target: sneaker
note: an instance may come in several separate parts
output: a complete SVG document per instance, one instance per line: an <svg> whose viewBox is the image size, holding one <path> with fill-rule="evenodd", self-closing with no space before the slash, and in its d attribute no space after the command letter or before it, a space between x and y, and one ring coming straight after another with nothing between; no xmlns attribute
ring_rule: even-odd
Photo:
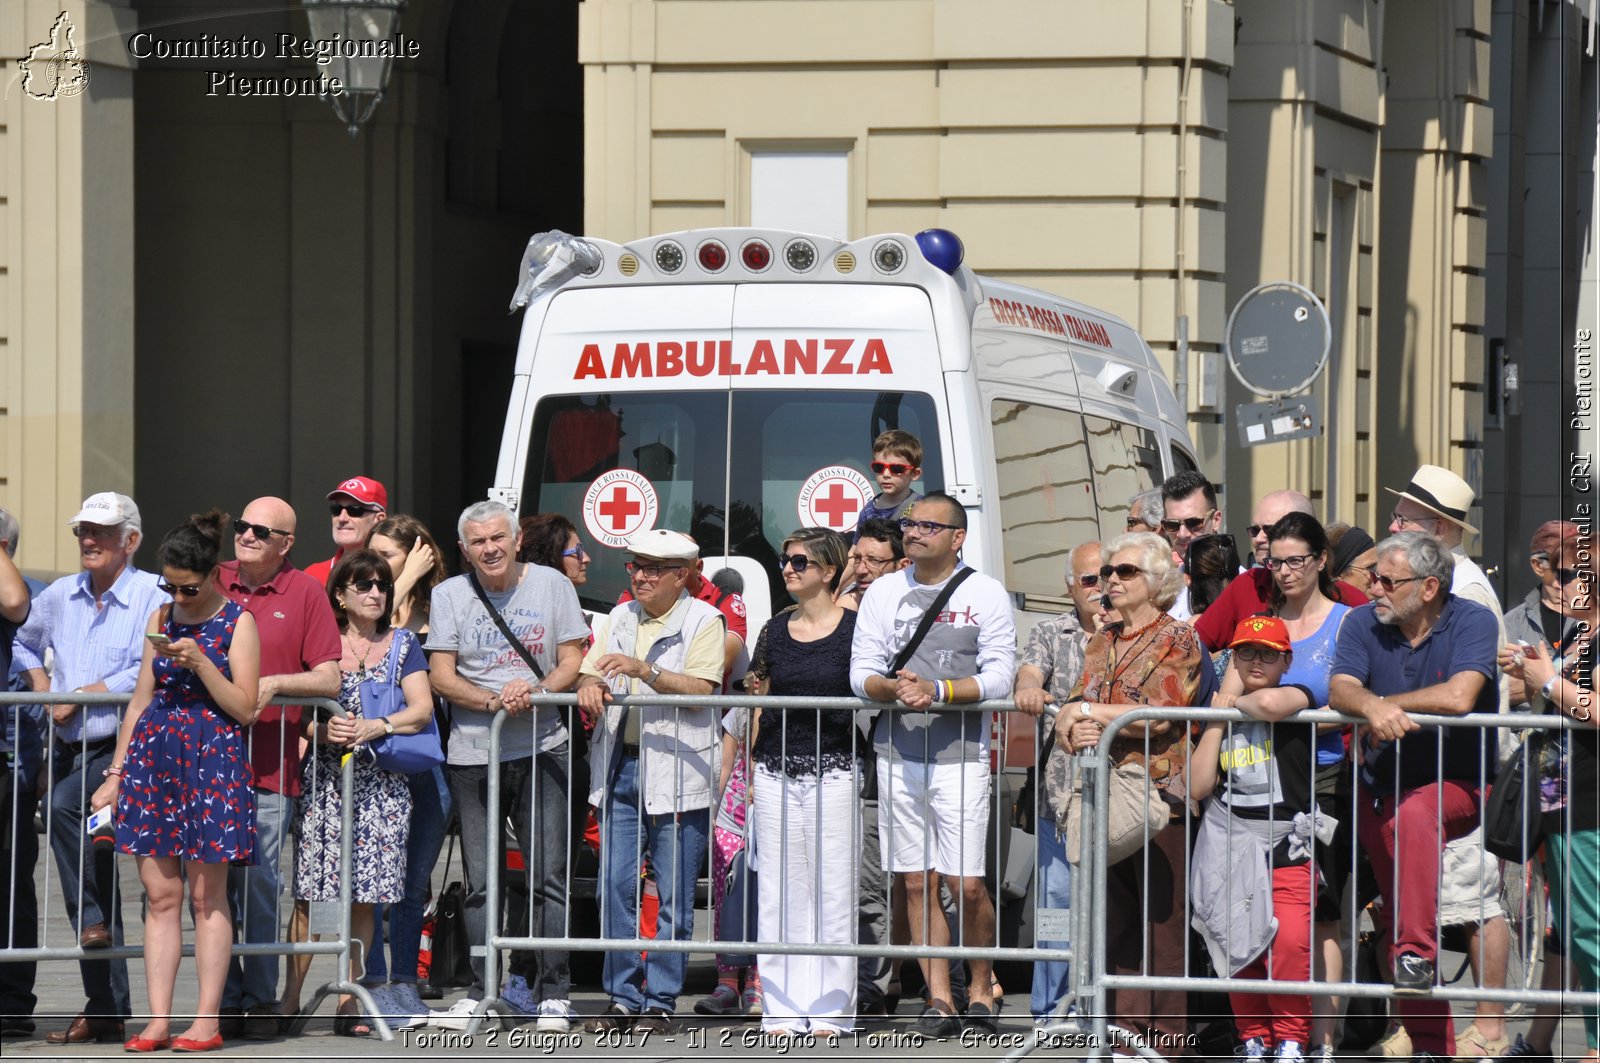
<svg viewBox="0 0 1600 1063"><path fill-rule="evenodd" d="M504 984L499 995L509 1008L525 1017L532 1017L540 1013L539 1004L524 977L520 975L510 975Z"/></svg>
<svg viewBox="0 0 1600 1063"><path fill-rule="evenodd" d="M538 1018L536 1026L537 1032L558 1033L568 1032L578 1016L567 999L546 999L537 1005Z"/></svg>
<svg viewBox="0 0 1600 1063"><path fill-rule="evenodd" d="M962 1027L961 1021L954 1015L947 1014L929 1005L911 1028L912 1033L921 1037L943 1040L960 1034Z"/></svg>
<svg viewBox="0 0 1600 1063"><path fill-rule="evenodd" d="M747 1018L759 1019L763 1014L763 997L761 988L757 986L747 986L742 993L741 1000L742 1012Z"/></svg>
<svg viewBox="0 0 1600 1063"><path fill-rule="evenodd" d="M665 1036L671 1036L677 1033L673 1014L661 1008L646 1009L633 1023L633 1031L647 1035L653 1034Z"/></svg>
<svg viewBox="0 0 1600 1063"><path fill-rule="evenodd" d="M1503 1053L1504 1057L1532 1060L1536 1063L1553 1063L1553 1054L1549 1052L1541 1052L1519 1033L1508 1049Z"/></svg>
<svg viewBox="0 0 1600 1063"><path fill-rule="evenodd" d="M1497 1058L1507 1054L1511 1046L1510 1040L1503 1035L1497 1039L1489 1040L1482 1034L1474 1021L1456 1035L1456 1059L1462 1063L1476 1063L1480 1060L1488 1058Z"/></svg>
<svg viewBox="0 0 1600 1063"><path fill-rule="evenodd" d="M994 1034L998 1032L995 1012L987 1005L982 1003L975 1003L970 1005L964 1016L965 1027L981 1034Z"/></svg>
<svg viewBox="0 0 1600 1063"><path fill-rule="evenodd" d="M858 1022L875 1022L885 1020L888 1014L882 999L870 1000L858 995L858 1001L856 1015Z"/></svg>
<svg viewBox="0 0 1600 1063"><path fill-rule="evenodd" d="M1247 1039L1240 1047L1235 1050L1236 1057L1246 1059L1264 1059L1269 1057L1264 1040L1258 1037Z"/></svg>
<svg viewBox="0 0 1600 1063"><path fill-rule="evenodd" d="M428 1014L428 1022L435 1027L464 1032L468 1027L481 1001L465 996L446 1010L431 1010ZM484 1015L484 1028L492 1026L497 1019L492 1011Z"/></svg>
<svg viewBox="0 0 1600 1063"><path fill-rule="evenodd" d="M387 988L387 998L390 1010L386 1010L385 1014L391 1021L391 1025L398 1029L407 1029L425 1025L429 1022L430 1010L422 1000L416 983L391 983Z"/></svg>
<svg viewBox="0 0 1600 1063"><path fill-rule="evenodd" d="M1368 1055L1372 1057L1383 1058L1408 1058L1412 1055L1413 1045L1404 1025L1392 1019L1384 1036Z"/></svg>
<svg viewBox="0 0 1600 1063"><path fill-rule="evenodd" d="M1304 1061L1305 1057L1302 1050L1302 1045L1298 1042L1290 1040L1279 1042L1273 1059L1285 1061Z"/></svg>
<svg viewBox="0 0 1600 1063"><path fill-rule="evenodd" d="M1435 975L1435 967L1433 962L1415 954L1405 953L1397 956L1394 964L1393 987L1397 994L1417 995L1430 993L1434 987Z"/></svg>
<svg viewBox="0 0 1600 1063"><path fill-rule="evenodd" d="M584 1021L583 1028L587 1033L602 1034L611 1032L626 1033L633 1027L636 1015L620 1005L613 1002L605 1011Z"/></svg>
<svg viewBox="0 0 1600 1063"><path fill-rule="evenodd" d="M694 1004L694 1011L698 1014L712 1016L729 1016L742 1014L744 1010L739 991L732 986L725 983L719 983L711 994Z"/></svg>
<svg viewBox="0 0 1600 1063"><path fill-rule="evenodd" d="M1332 1043L1324 1042L1320 1049L1313 1058L1317 1060L1317 1063L1337 1063L1336 1049Z"/></svg>

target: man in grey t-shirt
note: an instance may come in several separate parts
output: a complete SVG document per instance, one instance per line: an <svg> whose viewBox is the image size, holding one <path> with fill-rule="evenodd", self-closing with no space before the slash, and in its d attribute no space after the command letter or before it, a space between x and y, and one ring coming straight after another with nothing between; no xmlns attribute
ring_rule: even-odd
<svg viewBox="0 0 1600 1063"><path fill-rule="evenodd" d="M467 887L465 914L469 941L485 941L486 834L510 818L526 863L531 904L530 931L533 936L558 937L565 935L566 897L563 881L569 819L569 739L558 708L531 708L533 695L569 690L576 679L588 630L572 582L551 568L517 563L513 513L498 502L480 502L464 511L458 523L459 543L470 571L441 583L432 592L427 643L434 692L451 703L451 730L446 774L460 822ZM537 1013L537 1028L546 1032L566 1032L575 1016L569 1001L570 975L565 951L514 954L511 977L499 995L514 1009ZM483 958L472 957L475 983L467 998L434 1018L435 1025L464 1029L483 994ZM502 709L510 717L501 730L499 809L486 807L490 724ZM478 593L478 586L543 674L536 674L506 638Z"/></svg>

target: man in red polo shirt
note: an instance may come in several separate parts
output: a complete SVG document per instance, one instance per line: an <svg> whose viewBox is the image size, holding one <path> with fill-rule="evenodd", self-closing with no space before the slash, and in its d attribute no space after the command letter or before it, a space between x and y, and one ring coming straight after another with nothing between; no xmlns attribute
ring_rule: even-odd
<svg viewBox="0 0 1600 1063"><path fill-rule="evenodd" d="M307 566L304 573L325 587L332 568L347 551L363 548L373 528L387 516L387 491L382 483L367 476L356 476L342 482L327 495L331 516L331 534L337 548L333 558Z"/></svg>
<svg viewBox="0 0 1600 1063"><path fill-rule="evenodd" d="M321 585L287 561L297 521L293 510L283 499L265 497L253 500L234 523L236 560L218 566L217 584L228 598L239 603L256 618L261 644L260 714L251 729L251 758L257 801L257 865L229 869L229 888L235 923L245 943L272 943L278 939L281 854L294 801L300 790L300 725L304 709L271 704L277 697L339 696L341 639L332 607ZM221 1010L225 1036L267 1041L277 1036L278 956L232 957Z"/></svg>
<svg viewBox="0 0 1600 1063"><path fill-rule="evenodd" d="M1313 515L1310 501L1304 494L1290 490L1279 490L1266 495L1256 504L1248 530L1257 565L1230 582L1218 599L1193 622L1197 634L1208 649L1215 651L1225 648L1240 620L1267 611L1273 584L1271 571L1263 563L1268 555L1267 529L1292 511ZM1369 598L1353 585L1342 581L1335 581L1339 602L1352 607L1366 604Z"/></svg>
<svg viewBox="0 0 1600 1063"><path fill-rule="evenodd" d="M691 596L716 607L725 619L724 660L724 681L721 693L728 693L732 684L741 679L748 664L748 656L745 652L748 628L745 602L740 594L723 590L704 577L702 560L697 560L685 587ZM632 600L633 596L631 589L623 591L618 600L618 605Z"/></svg>

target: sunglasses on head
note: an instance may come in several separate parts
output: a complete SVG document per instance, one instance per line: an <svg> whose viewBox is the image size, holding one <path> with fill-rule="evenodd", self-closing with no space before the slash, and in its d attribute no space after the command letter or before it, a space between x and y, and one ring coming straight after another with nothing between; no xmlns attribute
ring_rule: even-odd
<svg viewBox="0 0 1600 1063"><path fill-rule="evenodd" d="M1254 645L1245 645L1234 648L1233 653L1238 659L1248 662L1258 662L1268 664L1277 663L1283 656L1282 651L1269 647Z"/></svg>
<svg viewBox="0 0 1600 1063"><path fill-rule="evenodd" d="M915 467L904 463L888 463L875 461L870 464L871 471L875 474L880 474L887 472L897 476L906 475Z"/></svg>
<svg viewBox="0 0 1600 1063"><path fill-rule="evenodd" d="M780 572L786 567L792 567L793 571L798 575L804 574L813 562L808 556L802 553L785 555L780 559L779 566Z"/></svg>
<svg viewBox="0 0 1600 1063"><path fill-rule="evenodd" d="M1214 510L1202 516L1179 519L1162 519L1161 524L1162 529L1169 532L1175 532L1181 527L1185 528L1192 533L1197 533L1203 529L1216 511Z"/></svg>
<svg viewBox="0 0 1600 1063"><path fill-rule="evenodd" d="M170 595L191 598L197 597L203 591L203 584L173 584L163 579L158 579L158 589Z"/></svg>
<svg viewBox="0 0 1600 1063"><path fill-rule="evenodd" d="M1126 563L1118 565L1105 564L1100 569L1099 574L1102 579L1108 579L1114 575L1120 580L1125 582L1131 580L1137 575L1143 573L1143 569L1135 565Z"/></svg>
<svg viewBox="0 0 1600 1063"><path fill-rule="evenodd" d="M376 588L382 593L387 594L392 591L393 585L391 581L371 578L353 579L345 587L359 594L365 594Z"/></svg>
<svg viewBox="0 0 1600 1063"><path fill-rule="evenodd" d="M286 537L293 533L288 531L248 522L242 519L235 519L232 524L236 534L241 537L248 533L253 533L256 539L264 542L270 540L271 536L276 535Z"/></svg>
<svg viewBox="0 0 1600 1063"><path fill-rule="evenodd" d="M378 512L378 508L361 504L346 504L334 502L329 504L330 515L336 517L342 513L353 518L357 518Z"/></svg>

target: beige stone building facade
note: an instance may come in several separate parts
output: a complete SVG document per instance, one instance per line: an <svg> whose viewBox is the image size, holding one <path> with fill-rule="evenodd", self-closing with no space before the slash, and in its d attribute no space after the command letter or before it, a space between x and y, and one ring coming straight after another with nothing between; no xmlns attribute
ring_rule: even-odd
<svg viewBox="0 0 1600 1063"><path fill-rule="evenodd" d="M849 237L941 226L962 236L972 268L1104 307L1132 321L1175 373L1205 469L1223 485L1228 525L1243 528L1254 495L1287 483L1308 489L1327 515L1381 531L1396 487L1420 461L1452 466L1481 489L1481 553L1525 589L1521 547L1535 523L1564 509L1558 456L1575 443L1551 414L1569 385L1574 330L1594 318L1595 65L1584 7L1554 0L462 0L411 0L401 22L421 56L394 66L388 98L354 141L319 100L207 97L203 62L130 58L131 33L304 34L299 6L19 0L0 14L0 55L23 57L64 9L82 33L91 77L82 96L45 103L20 93L15 60L7 60L1 156L0 501L24 519L23 562L34 569L71 569L71 543L54 530L86 491L132 489L158 529L203 503L237 507L254 494L283 493L303 512L303 561L325 554L321 494L353 471L385 477L397 503L442 528L489 478L518 322L504 313L518 254L529 233L554 226L616 240L696 226L760 223L804 206ZM1278 279L1305 284L1326 304L1333 332L1328 367L1312 392L1325 432L1311 440L1246 449L1238 442L1233 406L1250 399L1221 356L1228 311L1253 286ZM263 74L312 70L270 57L225 64Z"/></svg>

